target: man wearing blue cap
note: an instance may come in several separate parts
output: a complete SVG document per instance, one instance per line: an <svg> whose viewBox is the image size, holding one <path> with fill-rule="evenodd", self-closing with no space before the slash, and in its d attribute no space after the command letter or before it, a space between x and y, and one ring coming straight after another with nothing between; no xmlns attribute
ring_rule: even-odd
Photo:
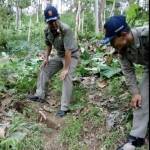
<svg viewBox="0 0 150 150"><path fill-rule="evenodd" d="M132 94L132 97L131 104L134 109L133 118L133 126L129 136L126 143L121 146L116 150L133 150L137 147L141 147L145 143L145 139L147 131L149 120L149 27L140 27L132 29L130 29L130 28L126 22L126 18L123 16L113 16L106 22L104 26L105 32L105 37L101 42L101 44L106 44L110 43L113 48L115 48L116 52L118 54L123 72L126 78L126 82ZM140 86L138 86L136 77L134 64L139 64L144 66L144 72L142 81Z"/></svg>
<svg viewBox="0 0 150 150"><path fill-rule="evenodd" d="M59 16L58 12L56 8L50 5L44 10L45 19L47 26L44 32L45 32L45 42L47 46L47 55L42 67L41 70L38 80L36 92L34 96L29 96L29 100L40 102L44 102L46 96L47 88L47 84L50 78L55 74L62 69L60 76L60 78L63 82L62 92L61 103L61 107L59 111L57 112L57 116L62 117L63 117L67 114L69 110L69 106L71 98L73 85L72 84L72 80L73 74L78 63L79 53L78 46L76 41L74 37L74 33L72 31L69 26L63 23L59 20ZM51 55L52 45L57 51L57 56L49 60L50 53Z"/></svg>

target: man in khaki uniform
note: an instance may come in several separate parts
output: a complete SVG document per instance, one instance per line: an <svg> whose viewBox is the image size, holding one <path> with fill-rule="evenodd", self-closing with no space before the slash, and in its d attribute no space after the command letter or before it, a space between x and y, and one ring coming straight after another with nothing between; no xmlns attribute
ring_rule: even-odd
<svg viewBox="0 0 150 150"><path fill-rule="evenodd" d="M37 88L36 92L34 96L29 96L29 100L40 102L44 102L46 96L47 88L47 84L50 78L56 73L62 69L60 76L60 77L63 82L62 92L61 103L61 107L57 114L57 116L63 117L69 110L68 106L69 106L72 93L72 87L73 89L72 80L73 74L78 63L79 53L77 43L74 37L74 35L69 26L63 23L59 20L59 16L56 8L52 6L49 6L44 10L45 20L48 25L44 32L45 32L45 40L47 47L47 54L46 59L43 64L38 80L37 84ZM57 57L51 58L49 61L49 57L51 53L52 47L53 45L56 50L57 50Z"/></svg>
<svg viewBox="0 0 150 150"><path fill-rule="evenodd" d="M106 44L110 42L111 46L115 48L117 53L118 53L121 64L122 70L126 78L126 82L129 87L130 90L132 95L131 105L134 109L133 118L133 126L129 136L126 143L121 146L116 150L133 150L137 147L141 147L144 144L145 140L144 140L146 135L149 121L149 27L141 27L130 29L126 22L126 18L123 16L113 16L108 20L104 26L104 28L106 32L105 37L101 42L101 44ZM145 69L144 70L143 78L141 83L140 86L138 86L136 77L134 64L138 64L143 65Z"/></svg>

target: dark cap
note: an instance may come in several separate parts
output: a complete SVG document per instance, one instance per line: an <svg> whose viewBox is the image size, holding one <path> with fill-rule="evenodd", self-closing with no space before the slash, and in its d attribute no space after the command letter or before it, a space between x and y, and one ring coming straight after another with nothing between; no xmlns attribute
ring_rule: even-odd
<svg viewBox="0 0 150 150"><path fill-rule="evenodd" d="M54 21L59 19L59 15L57 10L54 6L50 5L48 5L44 11L45 20L47 23L51 21Z"/></svg>
<svg viewBox="0 0 150 150"><path fill-rule="evenodd" d="M117 37L117 34L121 32L128 27L128 23L127 25L125 16L119 15L121 16L113 16L110 18L108 20L105 24L104 26L105 32L105 38L103 40L102 39L100 43L103 44L108 44L116 35Z"/></svg>

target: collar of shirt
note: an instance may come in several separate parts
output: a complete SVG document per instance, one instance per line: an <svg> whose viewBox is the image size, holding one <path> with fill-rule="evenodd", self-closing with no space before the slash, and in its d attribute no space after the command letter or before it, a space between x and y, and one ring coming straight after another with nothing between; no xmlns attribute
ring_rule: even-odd
<svg viewBox="0 0 150 150"><path fill-rule="evenodd" d="M59 38L62 34L63 36L64 27L63 23L60 21L59 20L60 28L60 33ZM56 38L52 33L49 27L48 28L48 32L50 36L54 39Z"/></svg>

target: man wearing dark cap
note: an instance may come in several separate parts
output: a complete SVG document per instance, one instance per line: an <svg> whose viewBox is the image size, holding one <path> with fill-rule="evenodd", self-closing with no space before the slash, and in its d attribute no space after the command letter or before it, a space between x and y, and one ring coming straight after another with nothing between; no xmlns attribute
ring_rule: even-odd
<svg viewBox="0 0 150 150"><path fill-rule="evenodd" d="M116 150L133 150L137 147L141 147L145 142L145 137L146 137L149 120L149 28L148 26L135 28L131 29L130 28L126 22L126 18L123 16L114 16L110 18L107 21L104 26L105 32L105 37L101 42L101 44L106 44L110 43L113 48L115 48L116 52L118 54L121 64L122 70L126 78L126 82L131 92L132 96L131 104L134 109L133 118L133 126L129 136L126 142L120 147ZM144 66L144 72L142 81L140 85L141 86L138 86L136 77L134 64L139 64Z"/></svg>
<svg viewBox="0 0 150 150"><path fill-rule="evenodd" d="M73 85L72 84L72 80L73 74L78 63L79 53L78 46L76 41L74 37L74 33L72 31L69 26L63 23L59 20L59 16L58 12L56 8L50 5L44 10L45 19L47 26L44 32L45 32L45 42L47 46L47 55L42 67L41 70L38 80L37 84L37 88L36 92L34 96L29 96L29 100L40 102L44 102L46 96L47 88L47 84L50 78L55 74L62 69L60 76L60 78L63 82L62 92L61 103L61 107L59 111L57 112L57 116L62 117L66 115L69 110L69 106L71 98ZM49 60L50 53L51 55L52 45L57 51L57 56L50 59Z"/></svg>

